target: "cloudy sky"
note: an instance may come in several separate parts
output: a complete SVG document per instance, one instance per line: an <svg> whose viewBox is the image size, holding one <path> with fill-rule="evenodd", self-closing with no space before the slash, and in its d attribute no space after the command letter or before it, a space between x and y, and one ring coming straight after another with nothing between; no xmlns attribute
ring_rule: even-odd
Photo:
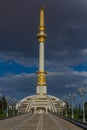
<svg viewBox="0 0 87 130"><path fill-rule="evenodd" d="M28 95L35 94L36 88L35 86L36 82L36 75L35 73L38 69L38 56L39 44L36 36L38 31L39 21L39 16L40 6L45 6L45 21L47 36L48 36L45 45L45 70L48 71L47 79L48 89L48 93L57 97L61 98L71 92L77 92L77 89L82 86L86 87L87 83L87 0L31 0L4 0L0 2L0 94L7 96L16 97L17 101L21 99Z"/></svg>

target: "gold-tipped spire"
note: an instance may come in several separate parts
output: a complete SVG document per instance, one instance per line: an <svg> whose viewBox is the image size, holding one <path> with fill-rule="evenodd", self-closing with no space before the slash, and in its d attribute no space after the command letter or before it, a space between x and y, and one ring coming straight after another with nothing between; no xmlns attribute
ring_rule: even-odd
<svg viewBox="0 0 87 130"><path fill-rule="evenodd" d="M44 9L46 8L42 7L41 6L40 15L40 26L44 26Z"/></svg>
<svg viewBox="0 0 87 130"><path fill-rule="evenodd" d="M47 36L45 32L44 17L44 12L45 8L43 7L41 7L40 12L40 19L39 32L37 35L37 37L40 43L41 42L45 42Z"/></svg>
<svg viewBox="0 0 87 130"><path fill-rule="evenodd" d="M40 15L40 24L39 29L40 31L44 31L45 30L44 21L44 9L46 8L42 7L41 6Z"/></svg>

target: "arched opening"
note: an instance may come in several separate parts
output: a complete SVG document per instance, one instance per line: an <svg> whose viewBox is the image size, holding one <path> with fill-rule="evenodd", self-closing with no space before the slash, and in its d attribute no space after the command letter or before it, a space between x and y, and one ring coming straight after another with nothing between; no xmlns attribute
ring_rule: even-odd
<svg viewBox="0 0 87 130"><path fill-rule="evenodd" d="M44 107L37 107L36 110L37 113L46 113L46 108Z"/></svg>

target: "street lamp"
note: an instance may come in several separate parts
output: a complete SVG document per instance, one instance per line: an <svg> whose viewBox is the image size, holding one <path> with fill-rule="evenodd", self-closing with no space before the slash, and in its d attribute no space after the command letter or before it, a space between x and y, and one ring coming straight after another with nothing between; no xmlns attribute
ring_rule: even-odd
<svg viewBox="0 0 87 130"><path fill-rule="evenodd" d="M69 93L69 96L72 102L72 119L74 119L74 110L73 112L74 104L74 97L77 95L74 93Z"/></svg>
<svg viewBox="0 0 87 130"><path fill-rule="evenodd" d="M66 96L65 95L63 99L66 105L65 104L66 108L66 118L67 116L67 107L68 97Z"/></svg>
<svg viewBox="0 0 87 130"><path fill-rule="evenodd" d="M14 112L15 109L14 108L16 104L17 101L14 97L12 100L13 112L13 117L15 114L15 110Z"/></svg>
<svg viewBox="0 0 87 130"><path fill-rule="evenodd" d="M82 88L78 88L77 92L78 90L78 93L82 99L83 109L83 122L85 123L86 122L85 117L85 113L84 102L84 98L87 92L87 88L81 87Z"/></svg>
<svg viewBox="0 0 87 130"><path fill-rule="evenodd" d="M9 101L11 98L10 96L6 96L7 106L6 116L8 117L8 113Z"/></svg>

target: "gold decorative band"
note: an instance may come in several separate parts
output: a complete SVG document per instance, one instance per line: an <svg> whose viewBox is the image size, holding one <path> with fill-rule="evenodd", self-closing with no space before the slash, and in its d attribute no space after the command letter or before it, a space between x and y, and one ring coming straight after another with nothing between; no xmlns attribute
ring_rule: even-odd
<svg viewBox="0 0 87 130"><path fill-rule="evenodd" d="M39 31L45 31L45 26L39 26Z"/></svg>
<svg viewBox="0 0 87 130"><path fill-rule="evenodd" d="M37 83L36 86L47 86L47 84L46 83L40 84L42 83Z"/></svg>
<svg viewBox="0 0 87 130"><path fill-rule="evenodd" d="M37 84L35 85L40 86L47 86L46 81L46 76L47 72L45 71L38 71L37 73L36 71L37 77Z"/></svg>
<svg viewBox="0 0 87 130"><path fill-rule="evenodd" d="M37 75L40 74L47 74L47 71L37 71L36 73Z"/></svg>
<svg viewBox="0 0 87 130"><path fill-rule="evenodd" d="M44 43L46 39L47 35L44 31L40 31L37 35L37 37L39 41L39 42L43 42Z"/></svg>

